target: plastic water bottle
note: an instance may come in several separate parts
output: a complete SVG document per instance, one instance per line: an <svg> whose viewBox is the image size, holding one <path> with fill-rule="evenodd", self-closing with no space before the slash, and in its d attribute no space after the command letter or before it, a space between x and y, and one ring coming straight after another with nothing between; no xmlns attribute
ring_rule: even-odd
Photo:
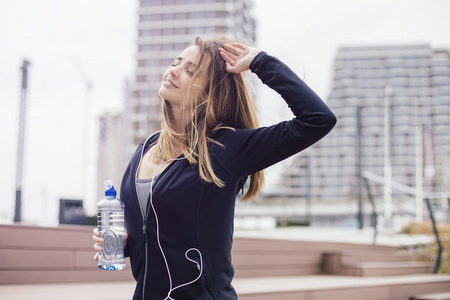
<svg viewBox="0 0 450 300"><path fill-rule="evenodd" d="M99 201L97 205L98 213L98 226L101 237L104 241L102 245L102 250L98 257L98 268L102 270L122 270L125 266L125 259L123 251L124 218L124 204L120 199L116 198L117 193L111 181L107 180L105 183L105 198Z"/></svg>

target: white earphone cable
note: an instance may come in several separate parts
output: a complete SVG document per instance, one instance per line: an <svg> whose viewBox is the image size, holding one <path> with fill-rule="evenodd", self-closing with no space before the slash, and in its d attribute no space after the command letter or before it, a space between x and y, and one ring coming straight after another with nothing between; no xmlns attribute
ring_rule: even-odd
<svg viewBox="0 0 450 300"><path fill-rule="evenodd" d="M169 291L167 297L163 300L176 300L171 297L171 293L175 290L182 287L193 283L199 279L202 275L203 271L203 260L201 252L196 248L191 248L186 251L185 254L186 259L196 264L200 272L198 276L194 280L179 285L173 288L172 278L169 265L162 246L160 239L160 232L159 221L157 213L153 203L153 190L154 180L163 165L171 162L185 159L193 154L197 146L199 135L198 130L194 122L192 120L192 124L195 130L195 134L196 136L194 145L190 152L187 156L168 160L164 161L165 157L164 153L162 159L157 170L152 178L150 188L150 204L155 215L157 240L159 248L164 260L167 272L169 279ZM200 258L200 263L188 257L188 253L191 251L197 251ZM207 100L205 100L196 107L192 113L192 117L198 107L207 102Z"/></svg>

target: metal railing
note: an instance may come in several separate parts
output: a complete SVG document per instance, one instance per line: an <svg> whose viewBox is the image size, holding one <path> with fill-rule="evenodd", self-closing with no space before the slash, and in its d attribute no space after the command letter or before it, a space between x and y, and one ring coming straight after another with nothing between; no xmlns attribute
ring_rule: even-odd
<svg viewBox="0 0 450 300"><path fill-rule="evenodd" d="M442 257L444 249L438 228L435 211L433 204L433 200L439 200L446 197L450 205L450 193L427 193L421 192L422 199L426 206L431 223L435 240L437 245L437 251L436 255L433 259L435 260L434 273L438 272L443 261ZM368 198L372 208L372 225L374 228L373 242L375 245L378 234L378 226L377 222L379 214L378 214L374 195L371 189L370 181L383 185L385 181L384 177L368 171L362 171L362 180L367 193ZM409 186L393 181L391 183L392 189L401 192L408 194L417 198L417 190ZM446 222L450 222L450 211L444 212ZM409 247L411 248L419 249L424 245L416 244ZM430 255L426 253L426 250L419 253L430 258ZM414 210L417 214L417 209Z"/></svg>

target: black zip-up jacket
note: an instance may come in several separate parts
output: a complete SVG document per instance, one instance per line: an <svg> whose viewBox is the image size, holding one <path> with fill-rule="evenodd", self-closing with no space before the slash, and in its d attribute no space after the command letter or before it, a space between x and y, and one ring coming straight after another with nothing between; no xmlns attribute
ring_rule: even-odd
<svg viewBox="0 0 450 300"><path fill-rule="evenodd" d="M133 299L149 299L156 300L171 299L182 300L237 299L236 293L231 284L234 273L231 256L233 236L233 223L236 195L246 177L257 171L262 170L308 147L322 138L332 129L336 122L335 116L318 96L282 62L264 52L260 52L250 64L250 70L258 76L262 82L279 93L288 104L295 116L292 120L282 122L272 126L255 129L222 129L212 132L211 137L223 145L209 144L209 151L215 174L227 185L221 188L201 180L196 166L190 165L186 159L174 161L158 176L154 184L152 199L154 210L149 202L145 222L142 217L136 191L135 180L143 152L160 137L157 133L140 143L125 172L121 187L121 198L125 204L125 215L127 230L129 235L125 255L130 257L133 276L138 281Z"/></svg>

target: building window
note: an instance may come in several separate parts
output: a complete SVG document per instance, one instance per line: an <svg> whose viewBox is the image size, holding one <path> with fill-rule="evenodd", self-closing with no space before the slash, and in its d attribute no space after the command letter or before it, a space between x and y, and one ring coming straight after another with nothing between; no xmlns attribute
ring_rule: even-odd
<svg viewBox="0 0 450 300"><path fill-rule="evenodd" d="M160 5L162 4L162 0L141 0L142 6L151 6Z"/></svg>
<svg viewBox="0 0 450 300"><path fill-rule="evenodd" d="M144 22L153 21L160 21L162 18L161 14L150 14L148 15L142 15L140 16L140 20Z"/></svg>
<svg viewBox="0 0 450 300"><path fill-rule="evenodd" d="M174 45L176 51L177 50L183 50L185 48L185 44L183 43L177 43Z"/></svg>
<svg viewBox="0 0 450 300"><path fill-rule="evenodd" d="M146 76L144 75L137 75L137 82L146 82Z"/></svg>
<svg viewBox="0 0 450 300"><path fill-rule="evenodd" d="M214 31L216 32L220 32L222 33L227 32L227 29L229 29L225 26L216 26Z"/></svg>
<svg viewBox="0 0 450 300"><path fill-rule="evenodd" d="M158 61L158 59L149 59L148 61L147 59L146 65L149 66L156 66Z"/></svg>
<svg viewBox="0 0 450 300"><path fill-rule="evenodd" d="M147 76L147 82L151 82L150 83L154 82L158 82L160 79L156 74L152 73L148 75Z"/></svg>
<svg viewBox="0 0 450 300"><path fill-rule="evenodd" d="M149 30L139 30L139 36L148 36L152 35L151 31Z"/></svg>
<svg viewBox="0 0 450 300"><path fill-rule="evenodd" d="M176 13L175 15L175 19L177 20L181 20L186 19L186 14L184 13Z"/></svg>
<svg viewBox="0 0 450 300"><path fill-rule="evenodd" d="M190 18L193 19L201 19L202 17L202 12L191 12L190 14Z"/></svg>
<svg viewBox="0 0 450 300"><path fill-rule="evenodd" d="M228 13L225 11L216 11L215 14L216 17L220 18L224 18L228 16Z"/></svg>
<svg viewBox="0 0 450 300"><path fill-rule="evenodd" d="M173 44L163 44L163 45L162 49L165 50L172 50L173 48Z"/></svg>
<svg viewBox="0 0 450 300"><path fill-rule="evenodd" d="M146 60L138 60L138 67L145 67L146 65Z"/></svg>
<svg viewBox="0 0 450 300"><path fill-rule="evenodd" d="M172 20L174 19L174 15L171 13L167 13L163 14L163 19L166 20Z"/></svg>
<svg viewBox="0 0 450 300"><path fill-rule="evenodd" d="M163 59L162 61L162 65L165 66L169 66L172 62L174 60L170 59Z"/></svg>
<svg viewBox="0 0 450 300"><path fill-rule="evenodd" d="M175 30L175 34L178 35L184 35L186 32L186 28L182 27L184 28L176 28Z"/></svg>
<svg viewBox="0 0 450 300"><path fill-rule="evenodd" d="M161 30L159 29L151 29L150 31L150 35L152 36L159 35L161 34Z"/></svg>
<svg viewBox="0 0 450 300"><path fill-rule="evenodd" d="M203 33L203 28L201 27L192 27L190 31L190 33L195 34L199 34Z"/></svg>
<svg viewBox="0 0 450 300"><path fill-rule="evenodd" d="M146 98L150 96L150 94L148 90L142 90L138 93L140 93L140 98Z"/></svg>
<svg viewBox="0 0 450 300"><path fill-rule="evenodd" d="M173 29L171 28L166 28L164 29L163 30L163 35L167 36L168 35L172 35L173 33Z"/></svg>
<svg viewBox="0 0 450 300"><path fill-rule="evenodd" d="M216 17L216 13L212 11L206 11L208 12L204 12L204 17L209 19L214 18Z"/></svg>

